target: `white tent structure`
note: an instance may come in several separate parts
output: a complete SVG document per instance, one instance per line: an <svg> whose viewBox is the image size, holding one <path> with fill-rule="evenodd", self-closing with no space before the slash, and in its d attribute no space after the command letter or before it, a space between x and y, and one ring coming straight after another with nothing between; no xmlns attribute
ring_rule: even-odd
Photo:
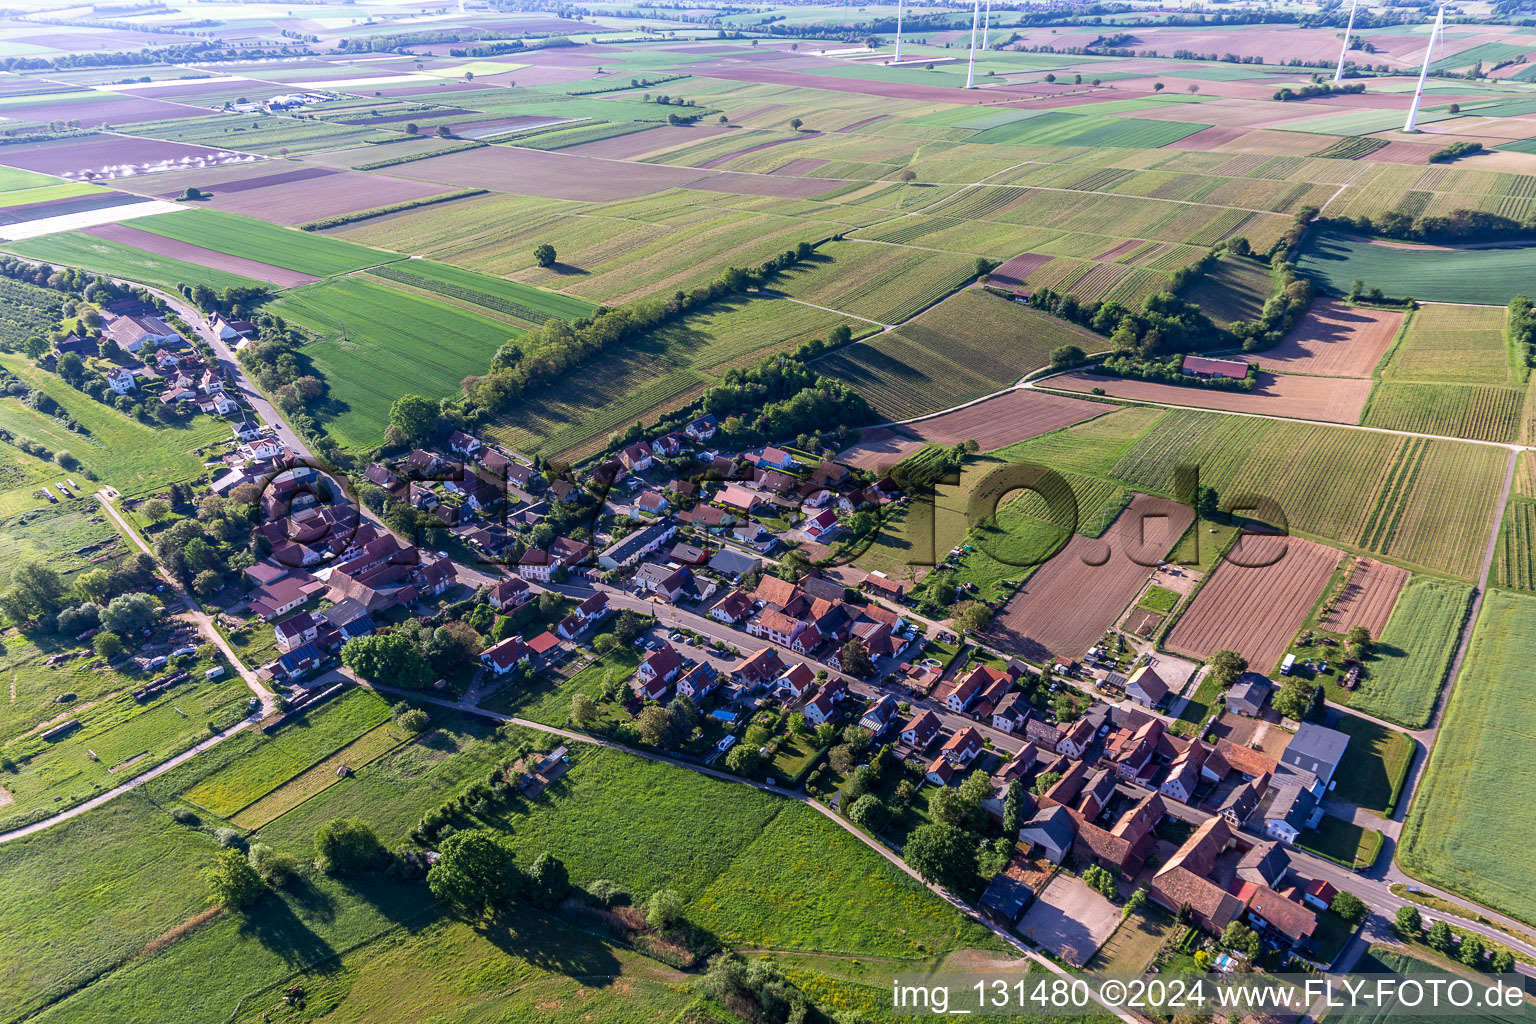
<svg viewBox="0 0 1536 1024"><path fill-rule="evenodd" d="M1442 34L1444 23L1444 7L1442 6L1439 10L1429 39L1418 85L1411 104L1403 130L1407 132L1416 132L1416 121L1430 65L1433 59L1435 39Z"/></svg>
<svg viewBox="0 0 1536 1024"><path fill-rule="evenodd" d="M1348 51L1358 4L1358 0L1353 0L1339 60L1333 80L1336 83L1342 81L1346 56Z"/></svg>

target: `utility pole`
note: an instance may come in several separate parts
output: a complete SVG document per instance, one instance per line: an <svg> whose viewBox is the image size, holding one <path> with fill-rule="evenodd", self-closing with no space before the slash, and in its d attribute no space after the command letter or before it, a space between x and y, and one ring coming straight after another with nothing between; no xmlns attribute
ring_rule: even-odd
<svg viewBox="0 0 1536 1024"><path fill-rule="evenodd" d="M1343 78L1345 60L1350 44L1358 0L1353 0L1339 60L1333 81L1338 84Z"/></svg>
<svg viewBox="0 0 1536 1024"><path fill-rule="evenodd" d="M974 89L974 72L976 49L980 15L980 0L974 0L969 62L966 85L967 89Z"/></svg>
<svg viewBox="0 0 1536 1024"><path fill-rule="evenodd" d="M1403 130L1407 132L1416 132L1416 120L1430 65L1433 57L1435 38L1443 30L1444 8L1440 7L1426 50L1424 62L1416 91Z"/></svg>
<svg viewBox="0 0 1536 1024"><path fill-rule="evenodd" d="M895 54L894 63L900 63L901 59L902 28L902 24L904 5L904 0L898 0L898 13L896 29Z"/></svg>

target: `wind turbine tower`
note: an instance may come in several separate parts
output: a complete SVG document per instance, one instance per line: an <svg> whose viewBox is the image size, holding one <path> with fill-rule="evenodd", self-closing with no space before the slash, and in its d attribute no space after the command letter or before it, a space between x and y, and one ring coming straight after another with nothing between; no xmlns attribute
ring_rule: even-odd
<svg viewBox="0 0 1536 1024"><path fill-rule="evenodd" d="M974 0L973 9L973 17L969 60L966 87L968 89L974 89L974 71L978 30L980 14L980 0Z"/></svg>
<svg viewBox="0 0 1536 1024"><path fill-rule="evenodd" d="M1444 20L1444 6L1438 12L1426 50L1424 62L1416 91L1403 129L1406 133L1416 131L1416 120L1430 65L1433 57L1435 39L1442 33Z"/></svg>
<svg viewBox="0 0 1536 1024"><path fill-rule="evenodd" d="M904 6L904 0L898 0L898 15L896 29L895 54L894 63L900 63L901 59L902 25L902 18Z"/></svg>
<svg viewBox="0 0 1536 1024"><path fill-rule="evenodd" d="M990 18L990 11L992 4L992 0L987 0L986 8L983 23L981 49L985 52L988 46L988 41Z"/></svg>
<svg viewBox="0 0 1536 1024"><path fill-rule="evenodd" d="M1342 81L1346 56L1349 49L1350 41L1357 8L1359 0L1353 0L1339 60L1335 75L1333 79L1335 83Z"/></svg>

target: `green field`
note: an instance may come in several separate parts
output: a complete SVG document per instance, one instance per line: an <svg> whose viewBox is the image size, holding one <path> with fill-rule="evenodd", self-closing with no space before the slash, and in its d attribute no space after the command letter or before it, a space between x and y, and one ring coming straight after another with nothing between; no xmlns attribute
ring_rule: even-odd
<svg viewBox="0 0 1536 1024"><path fill-rule="evenodd" d="M1473 972L1463 969L1448 969L1390 947L1372 945L1351 971L1358 974L1402 974L1411 977L1435 974L1443 976L1458 975L1477 977ZM1329 1024L1383 1024L1404 1019L1403 1004L1394 997L1378 1007L1358 1012L1330 1009L1322 1019ZM1501 1013L1474 1006L1456 1015L1470 1024L1518 1024L1530 1019L1528 1012L1512 1011Z"/></svg>
<svg viewBox="0 0 1536 1024"><path fill-rule="evenodd" d="M389 719L389 705L372 691L352 689L283 725L270 735L245 742L250 752L235 763L204 778L182 795L187 801L227 818L331 753Z"/></svg>
<svg viewBox="0 0 1536 1024"><path fill-rule="evenodd" d="M1038 145L1155 148L1174 142L1211 126L1204 124L1157 120L1144 120L1089 114L1083 115L1062 111L1048 111L1037 116L980 131L973 142L1021 146Z"/></svg>
<svg viewBox="0 0 1536 1024"><path fill-rule="evenodd" d="M816 260L792 269L774 282L773 289L799 299L882 324L901 324L953 291L969 283L975 276L974 259L958 254L855 241L843 241L820 246Z"/></svg>
<svg viewBox="0 0 1536 1024"><path fill-rule="evenodd" d="M436 399L456 393L464 376L485 372L498 348L515 332L507 325L434 300L395 290L386 284L352 276L290 290L267 309L323 336L303 349L328 385L328 407L320 410L329 430L344 447L366 447L379 442L387 425L390 404L407 389Z"/></svg>
<svg viewBox="0 0 1536 1024"><path fill-rule="evenodd" d="M1457 643L1472 592L1468 586L1416 575L1405 585L1377 642L1368 669L1357 690L1348 696L1349 707L1415 730L1427 724Z"/></svg>
<svg viewBox="0 0 1536 1024"><path fill-rule="evenodd" d="M66 232L27 240L0 243L4 250L28 258L46 261L55 265L73 266L174 292L183 284L204 284L218 291L228 287L264 289L271 287L264 282L168 257L151 254L124 244L77 232Z"/></svg>
<svg viewBox="0 0 1536 1024"><path fill-rule="evenodd" d="M384 263L397 257L336 238L274 225L247 217L206 209L194 209L170 215L140 218L132 222L134 228L212 250L318 277L328 277Z"/></svg>
<svg viewBox="0 0 1536 1024"><path fill-rule="evenodd" d="M1529 837L1536 826L1536 805L1526 798L1536 784L1536 772L1525 755L1529 742L1527 725L1536 709L1536 696L1526 684L1527 668L1536 652L1536 598L1490 590L1485 599L1461 676L1451 695L1438 738L1404 826L1397 862L1415 878L1439 885L1529 923L1536 922L1536 895L1529 884L1534 861Z"/></svg>
<svg viewBox="0 0 1536 1024"><path fill-rule="evenodd" d="M881 420L895 421L951 407L1011 386L1025 375L1048 365L1051 350L1072 343L1089 352L1105 346L1104 340L1054 318L977 289L966 288L899 328L829 355L817 363L817 369L852 385L875 409Z"/></svg>
<svg viewBox="0 0 1536 1024"><path fill-rule="evenodd" d="M1348 751L1349 771L1340 776L1334 794L1336 798L1391 817L1416 751L1416 743L1404 733L1352 715L1341 714L1332 726L1350 737Z"/></svg>
<svg viewBox="0 0 1536 1024"><path fill-rule="evenodd" d="M1433 383L1401 383L1388 380L1378 383L1372 392L1362 421L1363 425L1394 430L1506 443L1519 440L1525 395L1522 388Z"/></svg>
<svg viewBox="0 0 1536 1024"><path fill-rule="evenodd" d="M171 426L153 426L130 417L73 389L56 376L40 370L18 356L0 353L0 366L59 403L88 433L69 430L55 418L40 414L14 397L0 397L0 427L44 445L55 453L66 451L127 497L135 497L207 474L195 450L230 436L225 420L201 414ZM48 479L62 479L70 475L55 466Z"/></svg>
<svg viewBox="0 0 1536 1024"><path fill-rule="evenodd" d="M1446 249L1393 243L1389 245L1354 239L1323 231L1313 231L1297 259L1299 268L1335 293L1347 293L1356 277L1370 287L1381 287L1387 294L1437 302L1503 306L1525 287L1523 273L1530 260L1530 244L1481 249Z"/></svg>
<svg viewBox="0 0 1536 1024"><path fill-rule="evenodd" d="M1413 312L1382 373L1384 380L1500 386L1516 386L1523 382L1524 374L1513 362L1505 337L1506 310L1487 306L1426 304Z"/></svg>
<svg viewBox="0 0 1536 1024"><path fill-rule="evenodd" d="M1490 580L1492 585L1525 592L1536 591L1536 501L1512 497L1505 510Z"/></svg>
<svg viewBox="0 0 1536 1024"><path fill-rule="evenodd" d="M583 300L546 291L516 282L426 260L414 260L406 264L396 264L376 269L374 275L513 316L536 325L554 317L571 320L591 315L596 306Z"/></svg>
<svg viewBox="0 0 1536 1024"><path fill-rule="evenodd" d="M1218 326L1224 328L1237 321L1252 322L1258 320L1266 300L1274 289L1274 281L1267 266L1258 261L1229 256L1218 262L1181 293L1180 297L1186 301L1194 303Z"/></svg>

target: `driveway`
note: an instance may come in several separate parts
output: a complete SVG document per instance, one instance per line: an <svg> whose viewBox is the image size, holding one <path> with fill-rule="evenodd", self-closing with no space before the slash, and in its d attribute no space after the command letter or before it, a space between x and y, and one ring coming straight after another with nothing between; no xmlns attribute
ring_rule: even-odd
<svg viewBox="0 0 1536 1024"><path fill-rule="evenodd" d="M1121 920L1120 910L1078 878L1063 873L1056 876L1028 910L1016 928L1017 933L1075 966L1082 966L1113 933Z"/></svg>

